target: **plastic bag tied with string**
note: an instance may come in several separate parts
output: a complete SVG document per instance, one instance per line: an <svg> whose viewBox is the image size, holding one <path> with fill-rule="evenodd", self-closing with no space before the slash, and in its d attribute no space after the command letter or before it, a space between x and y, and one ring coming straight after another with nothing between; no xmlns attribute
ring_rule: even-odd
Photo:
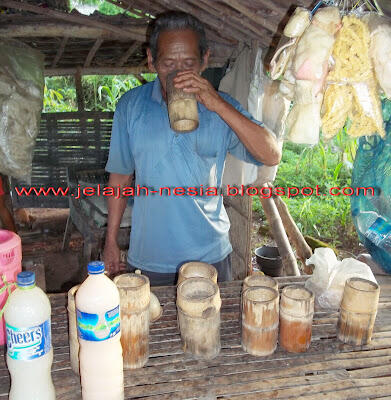
<svg viewBox="0 0 391 400"><path fill-rule="evenodd" d="M30 183L32 167L33 150L39 130L40 119L43 103L44 79L44 67L42 54L19 42L13 41L0 41L0 173L20 179Z"/></svg>

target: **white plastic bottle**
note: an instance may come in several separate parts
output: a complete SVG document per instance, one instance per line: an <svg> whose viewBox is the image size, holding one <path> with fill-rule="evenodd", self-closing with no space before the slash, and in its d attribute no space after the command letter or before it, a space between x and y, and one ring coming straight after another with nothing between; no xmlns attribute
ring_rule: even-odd
<svg viewBox="0 0 391 400"><path fill-rule="evenodd" d="M7 364L11 377L11 387L8 400L55 400L55 391L51 376L51 367L53 360L53 350L51 340L51 307L47 296L41 289L35 286L35 272L24 271L17 275L17 288L11 295L5 310L5 316L7 340Z"/></svg>
<svg viewBox="0 0 391 400"><path fill-rule="evenodd" d="M117 287L109 278L104 275L104 262L95 261L88 264L88 276L76 293L76 305L77 323L80 348L79 356L82 393L83 400L124 400L123 369L122 349L120 341L120 299Z"/></svg>

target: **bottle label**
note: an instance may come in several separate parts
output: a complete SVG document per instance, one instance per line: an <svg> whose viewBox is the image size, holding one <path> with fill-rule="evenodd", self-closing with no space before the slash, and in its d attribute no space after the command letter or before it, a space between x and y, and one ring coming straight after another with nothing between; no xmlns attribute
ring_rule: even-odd
<svg viewBox="0 0 391 400"><path fill-rule="evenodd" d="M368 229L365 233L365 237L376 246L385 249L389 249L391 241L390 242L391 236L391 225L384 218L378 217L372 225Z"/></svg>
<svg viewBox="0 0 391 400"><path fill-rule="evenodd" d="M111 310L101 314L92 314L76 310L77 314L77 325L79 338L89 341L103 341L112 338L120 332L120 323L119 306L118 306Z"/></svg>
<svg viewBox="0 0 391 400"><path fill-rule="evenodd" d="M17 360L32 360L43 356L49 352L51 348L51 337L50 318L46 321L39 325L27 328L17 328L6 324L7 344L7 351L10 358Z"/></svg>

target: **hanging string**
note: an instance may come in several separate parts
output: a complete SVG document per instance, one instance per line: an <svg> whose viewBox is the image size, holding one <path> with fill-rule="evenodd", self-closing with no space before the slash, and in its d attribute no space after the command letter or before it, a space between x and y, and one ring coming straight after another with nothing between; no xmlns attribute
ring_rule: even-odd
<svg viewBox="0 0 391 400"><path fill-rule="evenodd" d="M0 296L3 292L8 291L8 295L5 303L0 311L0 319L1 319L6 308L8 304L12 289L16 284L11 282L11 283L7 281L5 274L3 274L1 278L3 282L4 286L0 288Z"/></svg>
<svg viewBox="0 0 391 400"><path fill-rule="evenodd" d="M384 15L383 11L376 0L319 0L313 8L311 12L312 17L318 9L323 5L330 6L337 6L343 14L347 14L360 8L361 7L365 8L369 11L377 12L380 15Z"/></svg>

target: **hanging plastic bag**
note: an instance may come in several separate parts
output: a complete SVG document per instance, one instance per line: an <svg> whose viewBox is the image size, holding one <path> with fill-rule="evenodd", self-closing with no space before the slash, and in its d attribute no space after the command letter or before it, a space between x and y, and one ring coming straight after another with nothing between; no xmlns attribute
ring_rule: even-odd
<svg viewBox="0 0 391 400"><path fill-rule="evenodd" d="M280 78L284 73L295 51L298 40L310 24L310 12L304 8L300 7L297 7L284 29L283 36L278 46L278 48L270 63L271 68L270 70L272 79L275 80Z"/></svg>
<svg viewBox="0 0 391 400"><path fill-rule="evenodd" d="M43 102L44 77L43 70L43 55L20 42L13 41L0 41L0 173L20 179L30 183L32 167L33 150L39 129L39 125Z"/></svg>
<svg viewBox="0 0 391 400"><path fill-rule="evenodd" d="M369 280L377 283L375 278L371 270L368 265L353 258L349 258L339 261L331 248L316 248L314 253L306 262L307 265L311 264L316 265L313 274L306 282L304 286L314 292L316 302L321 308L338 309L342 298L346 280L352 277L357 277Z"/></svg>
<svg viewBox="0 0 391 400"><path fill-rule="evenodd" d="M348 135L356 137L377 134L384 137L385 133L382 121L380 100L378 95L377 84L369 53L370 36L367 24L356 16L352 15L344 17L342 21L343 25L337 36L333 49L332 55L335 65L328 75L327 80L328 86L325 93L322 111L322 133L327 139L336 135L349 119L350 123L347 130Z"/></svg>
<svg viewBox="0 0 391 400"><path fill-rule="evenodd" d="M326 7L317 11L309 26L301 37L292 60L292 65L287 69L286 73L290 73L296 81L294 88L293 106L286 121L287 135L287 139L295 143L313 145L318 144L321 120L320 114L323 97L323 90L324 84L329 68L329 61L336 33L340 27L341 20L338 8L334 7ZM289 92L289 87L284 82L280 85L280 89L285 93L285 88ZM291 85L292 81L290 75L284 77Z"/></svg>
<svg viewBox="0 0 391 400"><path fill-rule="evenodd" d="M383 118L386 123L386 137L383 139L378 136L364 137L360 138L352 173L352 187L360 189L357 196L351 196L351 207L354 223L361 242L365 245L373 258L381 267L386 273L391 273L391 249L386 250L380 243L375 243L368 241L365 235L368 227L373 221L372 215L376 215L391 223L391 139L391 100L383 99L382 104L383 114ZM383 231L381 236L385 238L387 232ZM372 221L364 221L370 216Z"/></svg>
<svg viewBox="0 0 391 400"><path fill-rule="evenodd" d="M391 100L391 22L389 18L382 17L375 13L370 13L362 19L367 23L370 34L370 54L373 64L378 82L387 97Z"/></svg>
<svg viewBox="0 0 391 400"><path fill-rule="evenodd" d="M279 91L279 83L271 80L263 73L262 50L259 49L256 56L254 68L251 81L248 102L248 110L257 120L262 121L269 132L274 135L278 143L280 150L282 150L282 137L284 130L286 116L289 108L290 101L285 99ZM257 169L257 177L254 184L258 186L268 182L273 182L277 172L278 166L268 166L264 165Z"/></svg>

